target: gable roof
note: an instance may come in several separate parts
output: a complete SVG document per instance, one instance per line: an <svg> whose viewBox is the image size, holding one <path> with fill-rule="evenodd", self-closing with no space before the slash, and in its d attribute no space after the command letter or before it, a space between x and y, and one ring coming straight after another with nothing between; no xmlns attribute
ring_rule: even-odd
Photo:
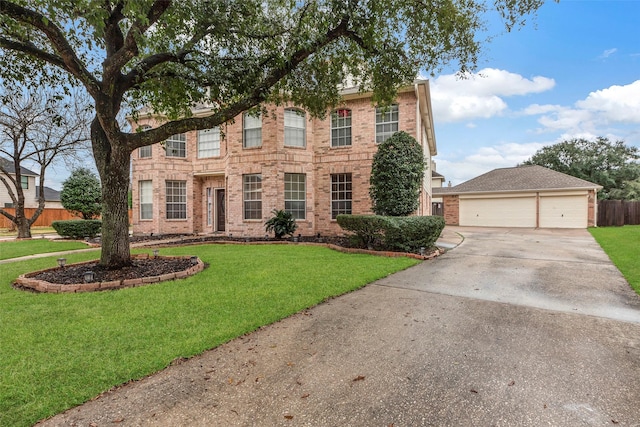
<svg viewBox="0 0 640 427"><path fill-rule="evenodd" d="M3 157L0 157L0 163L2 167L6 170L8 174L10 174L14 175L16 171L15 170L14 162ZM38 176L38 174L28 169L21 166L20 169L21 175L28 176Z"/></svg>
<svg viewBox="0 0 640 427"><path fill-rule="evenodd" d="M58 191L46 186L44 186L44 197L46 201L60 201L60 191ZM36 186L36 199L39 193L39 186Z"/></svg>
<svg viewBox="0 0 640 427"><path fill-rule="evenodd" d="M495 169L477 177L452 187L434 188L434 194L483 193L490 192L504 192L573 189L602 189L600 185L537 165L524 165L515 167Z"/></svg>

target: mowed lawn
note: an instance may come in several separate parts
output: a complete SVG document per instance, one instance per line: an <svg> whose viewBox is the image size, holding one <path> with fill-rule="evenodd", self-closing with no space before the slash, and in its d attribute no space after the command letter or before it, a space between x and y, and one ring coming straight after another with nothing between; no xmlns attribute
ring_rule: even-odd
<svg viewBox="0 0 640 427"><path fill-rule="evenodd" d="M51 241L47 239L29 239L27 240L6 240L0 242L0 260L15 258L37 254L63 251L90 248L85 244L78 241L67 241L63 240L55 241Z"/></svg>
<svg viewBox="0 0 640 427"><path fill-rule="evenodd" d="M54 257L3 264L0 280L0 421L0 426L26 426L82 403L115 385L143 377L166 367L176 358L192 356L330 298L360 288L366 284L417 263L414 259L345 254L322 247L285 245L202 245L160 250L162 254L197 255L209 266L203 272L186 279L121 290L79 294L38 294L14 290L10 283L20 274L57 265ZM78 253L65 256L69 263L96 258L97 253Z"/></svg>
<svg viewBox="0 0 640 427"><path fill-rule="evenodd" d="M590 228L589 230L596 240L607 254L612 261L621 272L634 290L640 295L640 225L626 225L622 227L608 227Z"/></svg>

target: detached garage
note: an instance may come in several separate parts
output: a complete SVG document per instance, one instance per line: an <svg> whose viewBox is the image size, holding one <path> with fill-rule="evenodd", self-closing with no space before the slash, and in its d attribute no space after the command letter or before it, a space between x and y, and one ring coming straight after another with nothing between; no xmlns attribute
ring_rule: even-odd
<svg viewBox="0 0 640 427"><path fill-rule="evenodd" d="M520 166L518 167L497 169L453 187L434 188L434 197L439 196L443 198L445 222L449 225L499 227L552 228L583 228L596 225L596 193L602 186L539 166Z"/></svg>

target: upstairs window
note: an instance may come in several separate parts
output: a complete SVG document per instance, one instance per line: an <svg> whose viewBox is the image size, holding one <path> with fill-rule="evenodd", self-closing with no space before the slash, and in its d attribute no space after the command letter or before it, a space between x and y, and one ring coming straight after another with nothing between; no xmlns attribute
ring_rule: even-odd
<svg viewBox="0 0 640 427"><path fill-rule="evenodd" d="M291 147L306 147L306 117L304 112L294 109L285 109L284 114L284 145Z"/></svg>
<svg viewBox="0 0 640 427"><path fill-rule="evenodd" d="M175 157L186 158L186 135L183 133L172 136L165 141L166 155L168 157Z"/></svg>
<svg viewBox="0 0 640 427"><path fill-rule="evenodd" d="M262 143L262 119L260 115L256 117L248 114L249 113L244 113L243 118L243 147L246 148L261 147Z"/></svg>
<svg viewBox="0 0 640 427"><path fill-rule="evenodd" d="M215 127L211 129L201 130L198 131L198 138L197 142L198 146L198 158L219 157L220 155L220 131L219 127Z"/></svg>
<svg viewBox="0 0 640 427"><path fill-rule="evenodd" d="M251 174L249 175L243 175L243 191L244 213L244 220L262 220L262 174Z"/></svg>
<svg viewBox="0 0 640 427"><path fill-rule="evenodd" d="M331 115L331 147L352 146L352 113L350 109L336 109Z"/></svg>
<svg viewBox="0 0 640 427"><path fill-rule="evenodd" d="M139 158L148 158L152 157L152 147L153 146L150 145L142 147L138 148ZM140 131L145 131L151 129L151 126L147 125L144 125L140 127Z"/></svg>
<svg viewBox="0 0 640 427"><path fill-rule="evenodd" d="M28 176L21 176L21 188L24 189L29 189L29 180Z"/></svg>
<svg viewBox="0 0 640 427"><path fill-rule="evenodd" d="M386 109L376 108L376 143L378 144L383 142L398 131L398 104L393 104Z"/></svg>

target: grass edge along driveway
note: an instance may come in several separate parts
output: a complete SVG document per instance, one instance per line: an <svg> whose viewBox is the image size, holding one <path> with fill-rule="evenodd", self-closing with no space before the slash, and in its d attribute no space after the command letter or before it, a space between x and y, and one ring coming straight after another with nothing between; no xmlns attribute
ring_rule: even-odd
<svg viewBox="0 0 640 427"><path fill-rule="evenodd" d="M197 255L210 266L202 272L186 279L115 291L74 294L41 294L18 291L11 288L11 282L20 274L57 265L54 257L50 257L4 264L0 285L0 425L26 426L82 403L110 388L164 369L176 358L193 356L330 298L359 288L375 280L416 264L416 260L402 257L392 258L341 253L324 247L283 245L203 245L160 250L163 255ZM95 252L66 255L69 263L96 258Z"/></svg>
<svg viewBox="0 0 640 427"><path fill-rule="evenodd" d="M637 261L640 260L640 225L626 225L621 227L607 227L589 228L589 231L611 260L634 290L640 295L640 263Z"/></svg>

